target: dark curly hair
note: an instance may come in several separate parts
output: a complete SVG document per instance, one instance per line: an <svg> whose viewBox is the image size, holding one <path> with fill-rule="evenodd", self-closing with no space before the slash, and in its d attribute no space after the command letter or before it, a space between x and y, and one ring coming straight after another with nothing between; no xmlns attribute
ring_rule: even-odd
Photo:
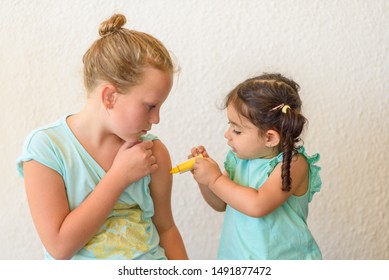
<svg viewBox="0 0 389 280"><path fill-rule="evenodd" d="M301 141L300 136L307 120L301 113L301 109L302 103L298 93L300 88L298 84L278 73L264 73L263 75L248 79L237 86L227 95L224 105L226 109L231 103L239 114L243 116L252 122L263 133L270 129L277 131L280 136L279 152L283 152L282 173L282 191L290 191L291 187L290 166L292 157L297 149L297 143Z"/></svg>

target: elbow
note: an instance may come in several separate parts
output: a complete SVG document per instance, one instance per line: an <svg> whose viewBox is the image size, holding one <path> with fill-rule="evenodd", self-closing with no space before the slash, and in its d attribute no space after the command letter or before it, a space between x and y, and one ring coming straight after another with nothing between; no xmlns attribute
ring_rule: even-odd
<svg viewBox="0 0 389 280"><path fill-rule="evenodd" d="M54 258L56 260L69 260L71 259L73 255L67 254L65 252L53 251L48 251L48 252L52 258Z"/></svg>
<svg viewBox="0 0 389 280"><path fill-rule="evenodd" d="M226 204L224 202L223 204L213 205L211 205L214 210L218 212L225 212L226 208Z"/></svg>
<svg viewBox="0 0 389 280"><path fill-rule="evenodd" d="M224 209L215 207L212 207L215 211L220 212L225 212L225 207Z"/></svg>
<svg viewBox="0 0 389 280"><path fill-rule="evenodd" d="M60 245L55 245L50 248L45 247L49 255L56 260L69 260L73 257L74 253L68 251L70 250L65 247Z"/></svg>

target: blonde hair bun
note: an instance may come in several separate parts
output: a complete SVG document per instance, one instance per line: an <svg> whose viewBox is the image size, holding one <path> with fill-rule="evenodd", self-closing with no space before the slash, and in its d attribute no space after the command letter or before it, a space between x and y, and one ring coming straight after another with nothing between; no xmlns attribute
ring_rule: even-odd
<svg viewBox="0 0 389 280"><path fill-rule="evenodd" d="M120 14L113 14L109 19L102 22L99 27L99 35L102 37L109 35L121 29L122 27L126 22L126 18L124 15Z"/></svg>
<svg viewBox="0 0 389 280"><path fill-rule="evenodd" d="M110 18L101 22L99 29L100 38L95 41L86 52L83 57L84 69L84 85L89 95L98 84L102 81L108 82L115 86L121 92L125 92L131 87L141 83L146 67L152 67L169 73L173 73L174 69L173 61L166 47L156 38L146 33L134 30L130 30L124 27L127 18L121 14L113 14Z"/></svg>

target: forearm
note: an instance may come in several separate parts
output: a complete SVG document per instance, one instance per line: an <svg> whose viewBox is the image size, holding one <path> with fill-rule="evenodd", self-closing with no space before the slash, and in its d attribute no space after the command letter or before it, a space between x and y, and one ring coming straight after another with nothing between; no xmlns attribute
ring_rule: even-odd
<svg viewBox="0 0 389 280"><path fill-rule="evenodd" d="M226 207L226 203L216 195L206 186L199 184L199 187L202 195L205 201L215 210L221 212L225 211Z"/></svg>
<svg viewBox="0 0 389 280"><path fill-rule="evenodd" d="M166 255L169 260L187 260L188 258L187 252L186 252L183 240L176 226L174 225L168 229L160 234L160 245L165 251Z"/></svg>
<svg viewBox="0 0 389 280"><path fill-rule="evenodd" d="M260 202L257 190L248 187L242 186L232 181L226 176L220 176L214 183L209 186L209 189L223 201L235 209L247 215L252 216L258 216L258 209L260 209Z"/></svg>
<svg viewBox="0 0 389 280"><path fill-rule="evenodd" d="M47 248L54 257L60 259L66 259L70 258L80 250L96 233L103 224L122 193L123 187L119 185L120 181L116 178L114 174L107 173L102 179L91 194L75 209L68 214L61 224L56 237L51 244L50 248Z"/></svg>

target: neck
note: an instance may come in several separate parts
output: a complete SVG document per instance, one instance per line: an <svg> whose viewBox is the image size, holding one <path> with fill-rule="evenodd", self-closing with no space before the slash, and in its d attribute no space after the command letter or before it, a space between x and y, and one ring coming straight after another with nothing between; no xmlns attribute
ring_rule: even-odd
<svg viewBox="0 0 389 280"><path fill-rule="evenodd" d="M104 123L103 119L101 115L101 104L89 98L84 108L79 112L71 116L67 119L68 125L80 142L84 143L86 142L90 145L94 147L100 147L106 144L123 143L123 140L118 137L110 132L106 127Z"/></svg>

